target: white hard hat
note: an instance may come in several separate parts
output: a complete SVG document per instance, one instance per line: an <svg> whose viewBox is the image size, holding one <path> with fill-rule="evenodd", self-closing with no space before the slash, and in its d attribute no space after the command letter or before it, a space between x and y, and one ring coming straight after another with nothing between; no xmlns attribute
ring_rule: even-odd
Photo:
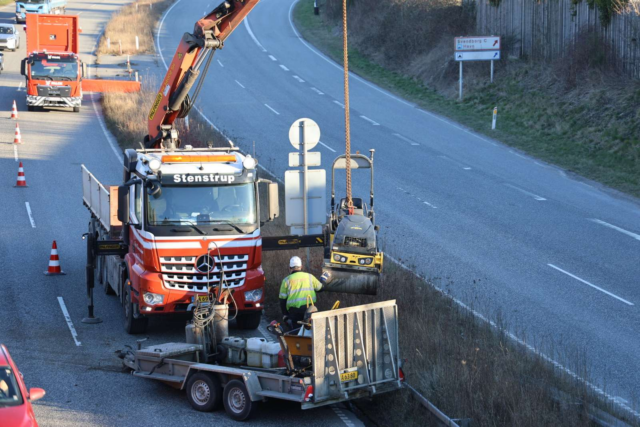
<svg viewBox="0 0 640 427"><path fill-rule="evenodd" d="M297 256L293 256L290 261L290 268L302 267L302 264L301 259Z"/></svg>

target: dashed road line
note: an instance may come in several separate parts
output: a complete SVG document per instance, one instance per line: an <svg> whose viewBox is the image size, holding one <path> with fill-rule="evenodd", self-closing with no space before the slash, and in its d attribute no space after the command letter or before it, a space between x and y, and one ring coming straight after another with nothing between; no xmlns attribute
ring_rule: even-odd
<svg viewBox="0 0 640 427"><path fill-rule="evenodd" d="M217 60L217 61L221 67L225 67L224 66L220 60Z"/></svg>
<svg viewBox="0 0 640 427"><path fill-rule="evenodd" d="M437 207L429 203L430 202L423 201L424 204L433 208L433 209L437 209Z"/></svg>
<svg viewBox="0 0 640 427"><path fill-rule="evenodd" d="M17 90L19 92L23 91L22 90L22 88L23 82L20 82L18 87Z"/></svg>
<svg viewBox="0 0 640 427"><path fill-rule="evenodd" d="M434 205L428 202L423 200L419 197L415 196L408 191L407 191L400 187L397 187L398 190L402 192L411 197L415 197L418 201L434 209L436 209L438 208Z"/></svg>
<svg viewBox="0 0 640 427"><path fill-rule="evenodd" d="M25 202L26 208L28 215L32 228L36 228L36 226L32 213L29 202Z"/></svg>
<svg viewBox="0 0 640 427"><path fill-rule="evenodd" d="M345 107L345 105L336 100L333 100L334 103L338 105L344 109Z"/></svg>
<svg viewBox="0 0 640 427"><path fill-rule="evenodd" d="M640 241L640 235L624 229L614 225L598 219L593 218L589 220L592 221L596 223L612 229L629 236L639 241Z"/></svg>
<svg viewBox="0 0 640 427"><path fill-rule="evenodd" d="M267 104L265 103L264 105L273 112L277 115L280 115L280 113Z"/></svg>
<svg viewBox="0 0 640 427"><path fill-rule="evenodd" d="M65 304L63 298L59 296L58 298L59 304L63 313L64 316L67 323L73 339L76 345L77 346L81 346L81 342L79 341L78 340L78 335L73 324Z"/></svg>
<svg viewBox="0 0 640 427"><path fill-rule="evenodd" d="M245 87L245 86L241 84L238 80L235 80L235 81L238 85L244 89Z"/></svg>
<svg viewBox="0 0 640 427"><path fill-rule="evenodd" d="M557 270L587 285L608 295L630 306L634 306L634 304L610 292L591 283L560 268L552 264L547 264L548 266Z"/></svg>
<svg viewBox="0 0 640 427"><path fill-rule="evenodd" d="M402 140L403 140L413 146L419 146L420 144L415 142L408 138L400 134L394 133L393 135Z"/></svg>
<svg viewBox="0 0 640 427"><path fill-rule="evenodd" d="M331 151L335 153L337 151L335 150L322 142L323 141L319 141L320 144Z"/></svg>
<svg viewBox="0 0 640 427"><path fill-rule="evenodd" d="M505 186L509 187L529 196L533 197L535 200L540 201L546 201L547 199L523 189L516 186L508 183L504 183Z"/></svg>
<svg viewBox="0 0 640 427"><path fill-rule="evenodd" d="M315 92L319 95L324 95L324 93L318 89L314 87L311 87L311 90Z"/></svg>
<svg viewBox="0 0 640 427"><path fill-rule="evenodd" d="M447 160L459 166L460 167L465 170L471 170L472 168L445 155L439 155L440 158Z"/></svg>
<svg viewBox="0 0 640 427"><path fill-rule="evenodd" d="M289 69L284 65L280 64L279 66L285 71L289 71Z"/></svg>
<svg viewBox="0 0 640 427"><path fill-rule="evenodd" d="M273 61L277 61L277 59L272 55L268 55L271 60Z"/></svg>
<svg viewBox="0 0 640 427"><path fill-rule="evenodd" d="M19 161L18 154L18 150L16 145L14 145L14 159L17 163Z"/></svg>
<svg viewBox="0 0 640 427"><path fill-rule="evenodd" d="M360 117L365 120L369 122L373 125L375 126L379 126L380 124L369 118L363 115L360 116Z"/></svg>
<svg viewBox="0 0 640 427"><path fill-rule="evenodd" d="M303 83L306 81L304 80L298 76L296 75L295 75L292 77L301 83Z"/></svg>

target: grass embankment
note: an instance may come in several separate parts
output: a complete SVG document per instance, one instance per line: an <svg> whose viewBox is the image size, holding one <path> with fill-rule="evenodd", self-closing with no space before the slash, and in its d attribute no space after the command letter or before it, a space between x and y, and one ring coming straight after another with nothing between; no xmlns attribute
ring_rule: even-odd
<svg viewBox="0 0 640 427"><path fill-rule="evenodd" d="M458 67L453 59L452 40L455 35L475 33L475 22L463 8L450 0L394 2L372 0L368 2L353 2L349 10L350 70L432 112L439 113L475 130L570 171L636 196L640 196L640 81L620 76L606 66L606 56L601 44L590 35L565 57L553 64L538 64L506 58L496 63L495 84L489 84L489 63L465 63L465 85L463 102L457 100ZM294 11L294 20L303 37L338 62L342 62L342 41L339 0L318 0L321 10L320 16L313 15L313 0L301 0ZM492 110L497 105L499 112L497 130L491 131ZM503 38L503 44L514 43L510 38Z"/></svg>
<svg viewBox="0 0 640 427"><path fill-rule="evenodd" d="M120 42L122 46L122 54L130 54L130 55L155 52L153 33L156 24L166 9L172 4L175 0L146 0L142 1L135 1L128 5L122 7L119 11L115 12L106 26L97 51L98 55L109 54L120 55ZM138 35L139 42L137 51L135 39ZM109 48L106 39L111 40Z"/></svg>
<svg viewBox="0 0 640 427"><path fill-rule="evenodd" d="M401 356L409 360L405 367L408 382L418 389L449 416L472 420L473 425L547 425L580 426L589 424L589 408L594 404L604 407L588 390L554 371L549 365L513 343L501 333L478 321L414 274L388 260L385 264L385 278L379 294L375 297L319 293L319 308L328 309L337 298L343 307L390 299L396 299L399 307ZM104 94L103 107L107 123L123 148L136 147L146 133L146 116L155 95L155 89L146 88L139 94ZM431 417L406 391L357 402L358 407L376 424L382 426L403 425L409 427L435 424ZM303 251L264 252L263 266L267 276L265 310L268 318L281 318L277 298L281 280L288 274L288 259L295 254L301 255ZM178 124L184 144L204 147L209 141L221 146L226 139L192 113L190 132L180 119ZM283 217L263 227L265 235L282 235L288 232ZM311 270L318 276L321 267L322 250L312 249ZM557 401L558 389L572 397L569 401ZM575 370L586 375L585 368Z"/></svg>
<svg viewBox="0 0 640 427"><path fill-rule="evenodd" d="M3 6L7 5L11 3L15 3L15 0L0 0L0 7Z"/></svg>

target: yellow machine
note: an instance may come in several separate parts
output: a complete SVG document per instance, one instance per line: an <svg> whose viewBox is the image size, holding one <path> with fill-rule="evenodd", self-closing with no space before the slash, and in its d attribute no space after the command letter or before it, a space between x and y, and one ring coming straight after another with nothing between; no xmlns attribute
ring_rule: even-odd
<svg viewBox="0 0 640 427"><path fill-rule="evenodd" d="M351 198L351 207L347 197L341 199L337 205L335 198L335 169L347 169L347 155L342 155L334 160L332 168L331 207L331 216L327 231L329 244L326 248L322 274L321 279L327 291L375 295L381 279L384 255L379 250L378 245L377 234L379 227L375 225L373 179L373 160L374 150L372 149L369 157L361 154L350 154L350 169L370 169L371 175L370 204L366 205L362 198Z"/></svg>

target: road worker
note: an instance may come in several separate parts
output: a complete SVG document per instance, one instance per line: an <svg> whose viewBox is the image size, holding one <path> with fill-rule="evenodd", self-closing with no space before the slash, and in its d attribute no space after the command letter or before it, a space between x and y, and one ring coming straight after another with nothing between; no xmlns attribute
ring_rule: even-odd
<svg viewBox="0 0 640 427"><path fill-rule="evenodd" d="M322 291L322 284L312 275L302 271L302 260L297 256L290 258L290 275L285 278L282 282L279 295L280 301L280 305L283 316L284 323L291 322L293 328L299 328L298 321L303 321L307 308L307 298L309 295L315 305L316 299L316 292Z"/></svg>

